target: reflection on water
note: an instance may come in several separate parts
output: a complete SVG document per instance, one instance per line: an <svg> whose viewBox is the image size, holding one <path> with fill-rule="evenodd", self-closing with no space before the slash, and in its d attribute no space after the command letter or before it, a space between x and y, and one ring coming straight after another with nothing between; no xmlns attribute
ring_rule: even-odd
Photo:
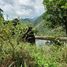
<svg viewBox="0 0 67 67"><path fill-rule="evenodd" d="M43 46L47 44L50 44L50 41L48 40L44 40L36 39L36 46Z"/></svg>
<svg viewBox="0 0 67 67"><path fill-rule="evenodd" d="M62 41L58 42L57 40L57 42L48 40L43 40L38 39L34 40L36 41L36 46L43 47L41 46L48 45L54 44L57 45L55 44L59 45L63 44L66 45L67 43L67 41Z"/></svg>

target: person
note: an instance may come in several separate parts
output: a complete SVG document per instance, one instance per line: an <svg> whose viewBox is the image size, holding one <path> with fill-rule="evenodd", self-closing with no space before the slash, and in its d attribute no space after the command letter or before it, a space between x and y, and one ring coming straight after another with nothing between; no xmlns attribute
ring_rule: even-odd
<svg viewBox="0 0 67 67"><path fill-rule="evenodd" d="M24 34L22 38L24 38L27 42L31 43L35 43L35 38L34 33L32 29L32 27L29 27L25 34Z"/></svg>

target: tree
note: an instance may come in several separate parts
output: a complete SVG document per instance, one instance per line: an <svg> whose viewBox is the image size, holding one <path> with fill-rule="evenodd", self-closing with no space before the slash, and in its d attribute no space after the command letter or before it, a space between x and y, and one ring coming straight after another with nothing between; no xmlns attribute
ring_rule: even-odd
<svg viewBox="0 0 67 67"><path fill-rule="evenodd" d="M3 11L0 7L0 25L2 25L4 20L3 13Z"/></svg>
<svg viewBox="0 0 67 67"><path fill-rule="evenodd" d="M20 19L16 18L13 20L13 25L16 26L18 24L19 20Z"/></svg>
<svg viewBox="0 0 67 67"><path fill-rule="evenodd" d="M46 18L49 22L50 20L52 24L51 27L55 27L57 25L61 25L65 28L63 29L66 29L66 35L67 33L67 0L45 0L43 1L44 5L45 7L46 5L46 9L47 9L45 14L44 12L44 18Z"/></svg>
<svg viewBox="0 0 67 67"><path fill-rule="evenodd" d="M3 13L2 15L3 11L0 7L0 17L3 17Z"/></svg>

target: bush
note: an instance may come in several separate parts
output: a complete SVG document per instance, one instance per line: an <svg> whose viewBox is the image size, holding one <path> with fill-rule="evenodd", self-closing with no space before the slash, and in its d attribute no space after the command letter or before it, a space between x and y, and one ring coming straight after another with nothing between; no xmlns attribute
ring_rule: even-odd
<svg viewBox="0 0 67 67"><path fill-rule="evenodd" d="M15 66L16 64L16 67L20 67L20 66L24 65L24 67L26 66L29 67L27 66L34 67L43 67L41 66L46 67L62 67L67 66L67 59L66 61L67 57L67 46L59 46L61 47L57 46L49 45L50 46L46 45L43 47L42 48L40 47L33 46L27 43L20 43L19 45L15 44L13 44L14 48L13 47L12 48L10 44L6 45L7 44L2 44L4 45L0 48L2 49L0 52L0 67L4 67L3 66L7 67L11 65L13 62Z"/></svg>

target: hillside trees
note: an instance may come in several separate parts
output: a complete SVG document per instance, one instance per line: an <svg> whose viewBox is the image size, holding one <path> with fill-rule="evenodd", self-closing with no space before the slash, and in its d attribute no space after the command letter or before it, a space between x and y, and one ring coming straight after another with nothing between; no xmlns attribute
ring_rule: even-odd
<svg viewBox="0 0 67 67"><path fill-rule="evenodd" d="M66 35L67 33L67 0L45 0L43 1L44 5L45 7L46 5L46 9L47 9L45 13L44 12L44 16L43 16L46 20L51 21L51 26L53 29L56 25L60 25L63 26L63 27L66 31Z"/></svg>

